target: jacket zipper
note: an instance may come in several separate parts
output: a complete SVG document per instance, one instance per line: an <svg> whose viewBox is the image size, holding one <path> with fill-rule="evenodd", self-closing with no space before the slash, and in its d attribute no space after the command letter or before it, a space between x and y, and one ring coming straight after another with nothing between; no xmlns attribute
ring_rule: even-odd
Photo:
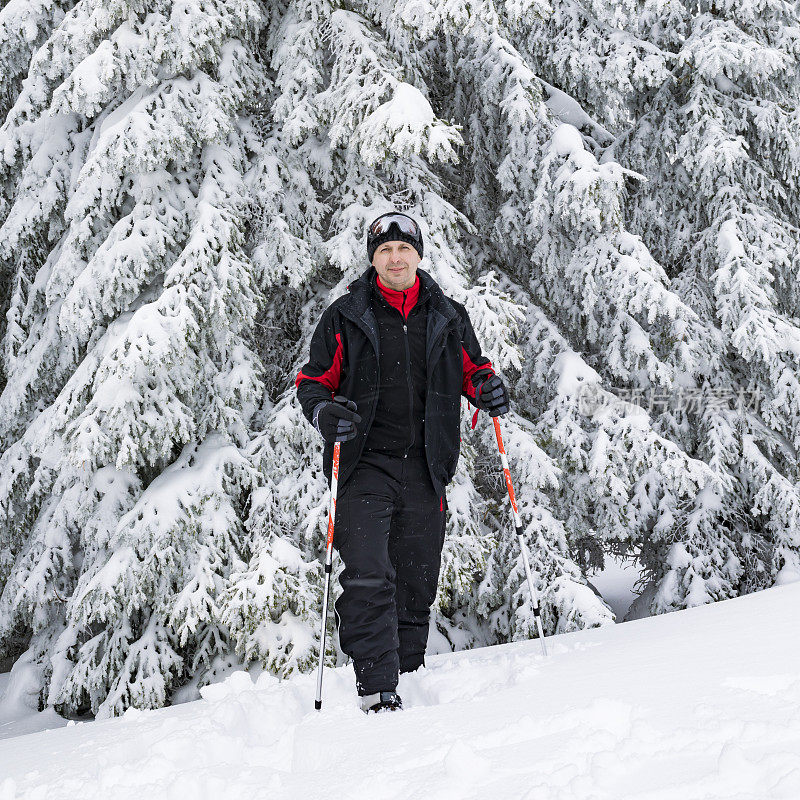
<svg viewBox="0 0 800 800"><path fill-rule="evenodd" d="M409 430L411 434L411 440L404 454L404 458L407 458L409 451L413 445L414 441L413 406L413 391L410 360L410 352L407 329L407 319L405 315L405 304L407 296L404 290L401 314L403 321L404 340L406 355L406 367L409 398Z"/></svg>

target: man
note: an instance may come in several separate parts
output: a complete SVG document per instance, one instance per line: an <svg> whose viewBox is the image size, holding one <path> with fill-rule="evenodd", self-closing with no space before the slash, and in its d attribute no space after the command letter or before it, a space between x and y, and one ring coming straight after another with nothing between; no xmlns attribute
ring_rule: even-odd
<svg viewBox="0 0 800 800"><path fill-rule="evenodd" d="M496 416L509 410L505 386L482 354L464 306L446 296L428 273L417 268L423 255L422 235L418 223L405 214L389 213L376 218L367 230L367 252L371 265L324 313L312 337L309 360L296 377L297 395L306 417L324 438L323 471L330 482L334 440L342 441L333 543L345 565L340 577L342 593L336 604L341 648L353 659L362 709L368 712L402 707L396 691L399 673L412 671L424 664L430 608L435 598L445 531L445 488L454 475L459 454L460 397L465 395L473 405Z"/></svg>

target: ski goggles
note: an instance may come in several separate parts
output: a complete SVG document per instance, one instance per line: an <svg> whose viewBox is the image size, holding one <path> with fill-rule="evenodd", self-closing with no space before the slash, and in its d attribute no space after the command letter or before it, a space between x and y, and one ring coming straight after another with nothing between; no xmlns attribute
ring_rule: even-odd
<svg viewBox="0 0 800 800"><path fill-rule="evenodd" d="M405 215L396 213L391 213L382 216L373 221L369 228L369 235L372 237L378 236L389 231L392 224L396 224L398 228L401 232L416 238L420 237L420 229L416 222L411 218Z"/></svg>

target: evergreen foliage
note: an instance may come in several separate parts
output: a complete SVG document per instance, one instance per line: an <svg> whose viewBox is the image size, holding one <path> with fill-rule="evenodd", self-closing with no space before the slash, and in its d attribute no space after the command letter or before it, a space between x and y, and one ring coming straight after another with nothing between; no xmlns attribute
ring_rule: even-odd
<svg viewBox="0 0 800 800"><path fill-rule="evenodd" d="M796 146L798 133L800 29L796 4L769 1L757 3L656 3L637 22L638 35L661 51L670 71L656 89L637 95L634 124L620 136L612 151L648 180L636 182L628 208L629 220L670 275L672 290L705 321L714 349L694 377L706 400L672 428L675 442L713 467L717 489L714 533L690 525L682 537L687 548L675 547L667 559L683 588L676 599L670 591L655 610L681 607L681 600L704 603L800 576L800 529L797 524L800 430L800 323L798 316L798 206L796 186L800 161Z"/></svg>
<svg viewBox="0 0 800 800"><path fill-rule="evenodd" d="M800 578L800 320L798 316L798 64L800 25L796 5L775 0L752 3L638 2L290 0L8 0L0 14L0 653L38 667L40 705L106 716L167 703L180 685L209 681L219 659L233 653L280 676L311 669L317 660L328 499L318 435L301 415L293 383L319 315L365 267L365 225L385 210L405 210L423 225L427 269L447 294L465 305L484 351L510 388L513 410L500 421L548 634L613 623L614 615L589 582L608 555L637 559L652 613L664 613ZM490 420L481 414L475 429L464 401L461 460L448 496L448 528L433 622L454 649L535 636L532 608ZM327 660L341 657L331 636Z"/></svg>

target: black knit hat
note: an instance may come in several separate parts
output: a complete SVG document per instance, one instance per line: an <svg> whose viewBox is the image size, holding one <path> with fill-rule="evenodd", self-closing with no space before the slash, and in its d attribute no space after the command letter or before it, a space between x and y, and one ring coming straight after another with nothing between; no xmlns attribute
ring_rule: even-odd
<svg viewBox="0 0 800 800"><path fill-rule="evenodd" d="M381 244L391 241L402 241L414 246L421 259L423 255L423 243L421 230L417 222L407 215L396 212L390 212L377 217L369 226L367 232L367 250L369 262L372 263L375 251Z"/></svg>

